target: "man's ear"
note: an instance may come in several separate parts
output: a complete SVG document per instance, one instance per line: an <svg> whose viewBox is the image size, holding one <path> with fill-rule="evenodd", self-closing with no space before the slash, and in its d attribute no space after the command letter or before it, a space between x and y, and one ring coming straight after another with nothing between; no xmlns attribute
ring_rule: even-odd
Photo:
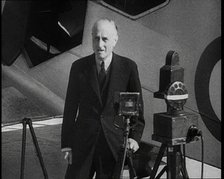
<svg viewBox="0 0 224 179"><path fill-rule="evenodd" d="M114 46L115 46L118 40L118 36L116 35L114 38Z"/></svg>

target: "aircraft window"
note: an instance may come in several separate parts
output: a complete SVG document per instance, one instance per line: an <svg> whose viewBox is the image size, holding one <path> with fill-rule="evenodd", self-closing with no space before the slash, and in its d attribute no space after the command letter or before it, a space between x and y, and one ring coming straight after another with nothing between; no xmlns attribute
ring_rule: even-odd
<svg viewBox="0 0 224 179"><path fill-rule="evenodd" d="M170 0L104 0L100 1L103 5L116 11L132 19L137 19L160 8L163 7L168 4Z"/></svg>

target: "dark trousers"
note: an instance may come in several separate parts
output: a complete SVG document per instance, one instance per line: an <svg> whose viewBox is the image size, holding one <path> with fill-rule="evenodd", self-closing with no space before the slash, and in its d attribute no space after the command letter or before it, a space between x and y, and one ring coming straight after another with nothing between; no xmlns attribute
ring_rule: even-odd
<svg viewBox="0 0 224 179"><path fill-rule="evenodd" d="M93 176L96 171L96 175L95 179L112 179L112 175L114 170L114 167L116 163L112 153L107 143L104 135L102 131L102 129L99 135L96 147L94 152L93 161L92 163L90 175L90 179L92 179Z"/></svg>
<svg viewBox="0 0 224 179"><path fill-rule="evenodd" d="M101 130L96 145L95 150L90 153L89 158L86 163L85 161L84 164L86 166L81 166L81 167L76 163L77 164L68 165L67 171L65 177L65 179L92 179L95 173L96 173L95 179L112 179L112 175L114 170L114 167L116 163L112 153L107 143L104 135L102 129ZM77 171L77 168L80 168L80 170Z"/></svg>

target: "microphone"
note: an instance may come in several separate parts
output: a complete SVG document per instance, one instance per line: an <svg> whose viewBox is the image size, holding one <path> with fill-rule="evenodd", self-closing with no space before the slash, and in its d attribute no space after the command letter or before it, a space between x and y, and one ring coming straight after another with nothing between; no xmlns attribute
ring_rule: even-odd
<svg viewBox="0 0 224 179"><path fill-rule="evenodd" d="M139 116L139 112L140 104L139 105L140 97L140 93L138 92L115 92L114 95L114 108L116 112L119 116Z"/></svg>

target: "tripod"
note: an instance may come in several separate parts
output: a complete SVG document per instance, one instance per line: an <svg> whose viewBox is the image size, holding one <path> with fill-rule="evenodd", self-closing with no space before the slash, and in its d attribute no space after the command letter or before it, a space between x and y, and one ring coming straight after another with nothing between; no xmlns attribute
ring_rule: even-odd
<svg viewBox="0 0 224 179"><path fill-rule="evenodd" d="M167 172L167 179L177 179L181 178L185 179L189 179L189 177L186 168L186 164L181 151L181 143L179 143L176 145L175 145L172 143L163 142L160 148L158 155L156 159L150 179L158 179L162 176L165 171ZM156 176L158 169L159 166L165 151L166 149L167 151L167 164L160 172L157 176ZM158 137L154 135L153 137L156 138ZM161 142L161 137L160 140Z"/></svg>
<svg viewBox="0 0 224 179"><path fill-rule="evenodd" d="M29 126L33 141L37 154L44 176L45 179L48 179L48 176L47 171L44 165L43 159L41 153L36 136L32 125L32 120L29 118L24 118L22 121L23 126L22 143L21 160L20 177L20 179L23 179L24 177L24 171L25 159L25 155L26 139L26 129L27 125Z"/></svg>
<svg viewBox="0 0 224 179"><path fill-rule="evenodd" d="M113 175L113 179L123 179L123 173L125 162L125 160L127 160L128 168L129 166L129 171L130 179L137 179L136 173L134 168L133 165L132 155L132 151L127 149L128 143L128 138L130 130L130 117L128 116L129 117L124 117L125 122L124 133L123 132L124 140L124 144L122 148L121 154L117 163L115 167L114 173Z"/></svg>

